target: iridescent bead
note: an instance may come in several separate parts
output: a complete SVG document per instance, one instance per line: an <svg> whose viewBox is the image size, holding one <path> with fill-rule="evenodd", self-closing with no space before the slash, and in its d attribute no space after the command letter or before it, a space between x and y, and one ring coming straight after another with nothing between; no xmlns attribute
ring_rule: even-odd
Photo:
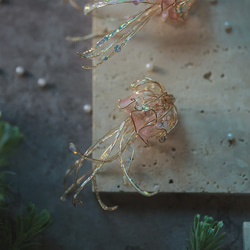
<svg viewBox="0 0 250 250"><path fill-rule="evenodd" d="M72 143L69 144L69 149L75 154L77 154L77 150L75 145Z"/></svg>

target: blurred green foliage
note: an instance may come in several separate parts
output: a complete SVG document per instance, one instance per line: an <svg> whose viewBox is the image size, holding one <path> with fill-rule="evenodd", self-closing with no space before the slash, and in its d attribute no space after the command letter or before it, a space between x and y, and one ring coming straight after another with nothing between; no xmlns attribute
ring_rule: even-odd
<svg viewBox="0 0 250 250"><path fill-rule="evenodd" d="M9 163L9 157L13 154L24 138L23 134L21 133L20 132L17 126L12 126L8 123L1 120L1 110L0 113L0 209L7 205L7 200L10 194L10 188L11 190L10 184L6 183L5 176L7 174L15 174L15 173L8 171L4 169Z"/></svg>
<svg viewBox="0 0 250 250"><path fill-rule="evenodd" d="M32 246L38 245L40 244L36 242L32 242L33 238L46 229L52 223L49 212L46 210L42 210L39 215L33 203L29 203L24 216L23 220L19 214L16 218L16 220L13 224L9 219L0 217L0 243L1 249L12 250L26 249Z"/></svg>
<svg viewBox="0 0 250 250"><path fill-rule="evenodd" d="M12 126L8 123L1 120L1 111L0 114L0 249L9 250L17 250L26 249L39 243L32 242L33 238L43 231L52 223L49 212L47 210L43 210L39 214L33 203L29 203L23 218L17 214L15 222L12 218L8 213L7 207L8 209L11 188L5 179L6 174L15 174L15 173L5 170L6 167L9 163L9 157L13 154L24 138L23 134L19 130L17 126Z"/></svg>
<svg viewBox="0 0 250 250"><path fill-rule="evenodd" d="M23 141L24 137L22 133L20 133L19 128L16 126L12 126L8 123L1 120L1 110L0 113L0 168L3 167L7 166L9 163L8 159L13 152L15 151L22 141Z"/></svg>

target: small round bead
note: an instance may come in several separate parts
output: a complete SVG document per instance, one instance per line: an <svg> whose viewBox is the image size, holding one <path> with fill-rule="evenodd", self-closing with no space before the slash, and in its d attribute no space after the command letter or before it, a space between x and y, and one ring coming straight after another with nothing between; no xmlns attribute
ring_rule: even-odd
<svg viewBox="0 0 250 250"><path fill-rule="evenodd" d="M227 135L227 139L230 141L236 140L235 139L235 138L233 134L232 133L228 133Z"/></svg>
<svg viewBox="0 0 250 250"><path fill-rule="evenodd" d="M227 33L231 33L232 31L232 27L229 22L225 22L224 24L225 30Z"/></svg>
<svg viewBox="0 0 250 250"><path fill-rule="evenodd" d="M38 86L42 88L44 88L47 84L47 82L45 78L39 78L37 82Z"/></svg>
<svg viewBox="0 0 250 250"><path fill-rule="evenodd" d="M234 145L235 143L235 138L233 134L232 133L228 133L227 136L227 140L230 146Z"/></svg>
<svg viewBox="0 0 250 250"><path fill-rule="evenodd" d="M146 65L146 69L149 71L154 71L154 65L151 63L147 63Z"/></svg>
<svg viewBox="0 0 250 250"><path fill-rule="evenodd" d="M85 104L83 107L84 112L88 114L90 114L92 112L92 108L90 104Z"/></svg>
<svg viewBox="0 0 250 250"><path fill-rule="evenodd" d="M17 66L19 67L16 67L15 71L18 76L23 76L25 73L25 69L21 66Z"/></svg>

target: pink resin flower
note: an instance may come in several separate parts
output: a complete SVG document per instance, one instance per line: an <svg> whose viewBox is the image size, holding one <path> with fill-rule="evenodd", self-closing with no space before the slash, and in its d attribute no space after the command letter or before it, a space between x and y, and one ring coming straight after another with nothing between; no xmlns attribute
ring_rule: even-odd
<svg viewBox="0 0 250 250"><path fill-rule="evenodd" d="M143 89L141 89L141 82L138 82L131 86L137 90L133 94L125 99L119 100L119 107L128 111L133 122L134 127L137 134L147 145L148 141L151 137L155 137L159 138L160 142L164 142L166 139L166 135L173 129L177 122L177 112L176 108L174 104L175 98L171 95L166 92L161 85L153 85L150 81L150 85ZM149 81L150 78L145 78L144 81ZM152 86L155 88L153 90Z"/></svg>
<svg viewBox="0 0 250 250"><path fill-rule="evenodd" d="M162 18L164 21L168 19L168 18L172 21L177 22L175 21L183 20L188 11L191 7L194 4L195 0L185 0L187 1L179 0L162 0L161 2L160 0L162 7L162 12L161 14Z"/></svg>

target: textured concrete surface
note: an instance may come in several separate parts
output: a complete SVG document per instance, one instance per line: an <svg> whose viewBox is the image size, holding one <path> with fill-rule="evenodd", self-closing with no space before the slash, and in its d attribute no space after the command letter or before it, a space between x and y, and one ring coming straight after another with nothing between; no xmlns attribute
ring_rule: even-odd
<svg viewBox="0 0 250 250"><path fill-rule="evenodd" d="M156 16L116 55L94 71L93 83L94 109L93 115L94 129L94 138L96 139L123 120L125 116L124 112L116 108L118 98L124 98L133 93L128 88L130 83L147 75L163 84L169 92L176 96L176 104L179 115L179 123L164 144L154 143L152 147L145 147L142 142L137 147L134 159L131 168L131 175L137 184L145 190L154 191L158 188L160 192L183 192L198 193L202 192L217 193L250 193L250 187L249 177L250 171L249 141L250 137L250 98L249 83L250 73L245 67L250 64L250 58L248 47L250 40L249 32L250 28L249 15L246 10L250 8L250 1L243 1L240 6L236 1L221 2L215 6L206 1L198 1L191 10L186 23L173 24L161 22L160 17ZM121 174L118 161L102 169L98 181L100 190L109 192L130 191L135 192L133 188L125 187L122 183ZM110 30L113 23L95 18L94 33L100 33L105 29ZM123 16L130 14L130 8L126 5L122 9L122 13L115 14L114 10L107 7L100 15ZM150 61L155 67L155 72L147 72L146 65ZM228 132L235 136L231 142L227 137ZM231 25L231 30L225 29ZM225 21L230 24L225 26Z"/></svg>
<svg viewBox="0 0 250 250"><path fill-rule="evenodd" d="M227 234L223 246L224 250L243 249L242 232L242 223L250 220L250 198L246 195L223 195L217 196L205 194L176 194L158 195L152 198L147 198L128 193L106 194L101 195L108 204L119 204L119 209L114 212L106 212L101 210L91 190L91 185L88 185L81 197L85 206L73 208L69 198L64 204L58 199L63 192L62 181L66 169L71 165L75 158L68 149L68 142L75 142L80 148L85 149L91 144L91 134L92 118L82 112L82 105L91 102L91 71L85 71L81 69L82 62L74 52L85 50L90 47L90 42L75 44L66 42L64 38L69 35L76 35L89 34L91 30L91 17L85 17L68 5L63 5L61 1L53 1L9 0L0 6L0 109L3 113L3 118L11 123L19 126L21 131L25 134L26 140L13 159L10 169L17 173L11 179L13 187L14 203L12 210L20 212L24 209L29 201L33 201L39 209L47 208L51 213L54 222L52 226L39 237L42 243L41 249L61 250L80 249L138 250L165 249L182 250L195 213L207 214L217 219L224 221L224 229ZM47 89L41 90L36 84L38 77L46 77L50 84ZM20 78L14 73L17 65L23 65L28 71L26 77ZM204 2L210 11L216 11L217 5L212 9ZM124 79L124 83L129 82L134 79ZM250 53L242 47L244 54ZM144 66L140 65L141 71L144 72Z"/></svg>

